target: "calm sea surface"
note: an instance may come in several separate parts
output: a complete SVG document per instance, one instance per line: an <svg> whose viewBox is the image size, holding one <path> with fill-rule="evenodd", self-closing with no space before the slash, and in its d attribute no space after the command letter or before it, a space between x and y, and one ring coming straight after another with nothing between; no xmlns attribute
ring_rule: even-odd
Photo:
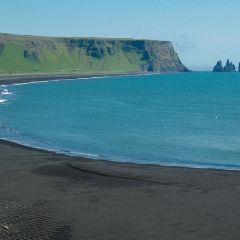
<svg viewBox="0 0 240 240"><path fill-rule="evenodd" d="M75 155L81 155L114 160L143 163L236 169L240 168L240 73L217 73L203 72L201 73L167 74L136 76L107 77L81 80L66 80L8 86L1 86L0 109L0 138L11 140L36 147L44 148Z"/></svg>

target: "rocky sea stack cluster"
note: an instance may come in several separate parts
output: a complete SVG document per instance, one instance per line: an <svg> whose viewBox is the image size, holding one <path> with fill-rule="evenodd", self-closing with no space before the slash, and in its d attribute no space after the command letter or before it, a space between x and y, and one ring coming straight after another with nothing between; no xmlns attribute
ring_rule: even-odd
<svg viewBox="0 0 240 240"><path fill-rule="evenodd" d="M236 70L236 68L234 64L228 59L225 66L223 68L222 62L221 60L217 62L215 66L213 68L213 72L235 72ZM239 62L238 68L238 72L240 72L240 64Z"/></svg>

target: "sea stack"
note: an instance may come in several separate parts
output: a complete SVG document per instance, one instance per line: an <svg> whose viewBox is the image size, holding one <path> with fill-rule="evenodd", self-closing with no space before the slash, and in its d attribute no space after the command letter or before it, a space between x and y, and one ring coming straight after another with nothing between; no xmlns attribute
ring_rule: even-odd
<svg viewBox="0 0 240 240"><path fill-rule="evenodd" d="M223 72L224 70L223 66L222 65L222 61L220 61L222 60L218 61L216 65L214 66L213 71L214 72Z"/></svg>
<svg viewBox="0 0 240 240"><path fill-rule="evenodd" d="M223 68L222 63L222 61L221 60L217 62L217 63L213 68L213 72L235 72L236 70L235 65L228 59L225 66ZM239 64L239 72L240 70L240 62Z"/></svg>
<svg viewBox="0 0 240 240"><path fill-rule="evenodd" d="M232 62L228 61L230 60L228 59L224 68L224 72L235 72L235 66Z"/></svg>

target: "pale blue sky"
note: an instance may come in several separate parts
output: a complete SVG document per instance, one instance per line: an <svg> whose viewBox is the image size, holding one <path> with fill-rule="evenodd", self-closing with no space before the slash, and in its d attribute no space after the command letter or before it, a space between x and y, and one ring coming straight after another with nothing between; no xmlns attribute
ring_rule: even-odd
<svg viewBox="0 0 240 240"><path fill-rule="evenodd" d="M138 0L118 0L120 1L108 0L0 0L0 32L23 34L61 36L89 36L141 38L163 40L171 40L179 54L183 63L189 67L208 67L213 65L219 58L225 62L228 57L237 64L240 60L240 33L239 29L240 19L240 0Z"/></svg>

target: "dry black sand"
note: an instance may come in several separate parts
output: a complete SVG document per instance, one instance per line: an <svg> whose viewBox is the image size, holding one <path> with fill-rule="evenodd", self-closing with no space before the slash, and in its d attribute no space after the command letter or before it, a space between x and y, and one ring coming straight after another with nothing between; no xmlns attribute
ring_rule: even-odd
<svg viewBox="0 0 240 240"><path fill-rule="evenodd" d="M6 240L10 239L23 240L29 239L80 240L94 239L109 240L133 240L170 239L195 240L200 239L233 240L240 239L240 173L236 171L210 170L173 167L165 167L150 165L141 165L125 163L117 163L65 156L45 151L34 149L5 141L0 141L0 239Z"/></svg>

